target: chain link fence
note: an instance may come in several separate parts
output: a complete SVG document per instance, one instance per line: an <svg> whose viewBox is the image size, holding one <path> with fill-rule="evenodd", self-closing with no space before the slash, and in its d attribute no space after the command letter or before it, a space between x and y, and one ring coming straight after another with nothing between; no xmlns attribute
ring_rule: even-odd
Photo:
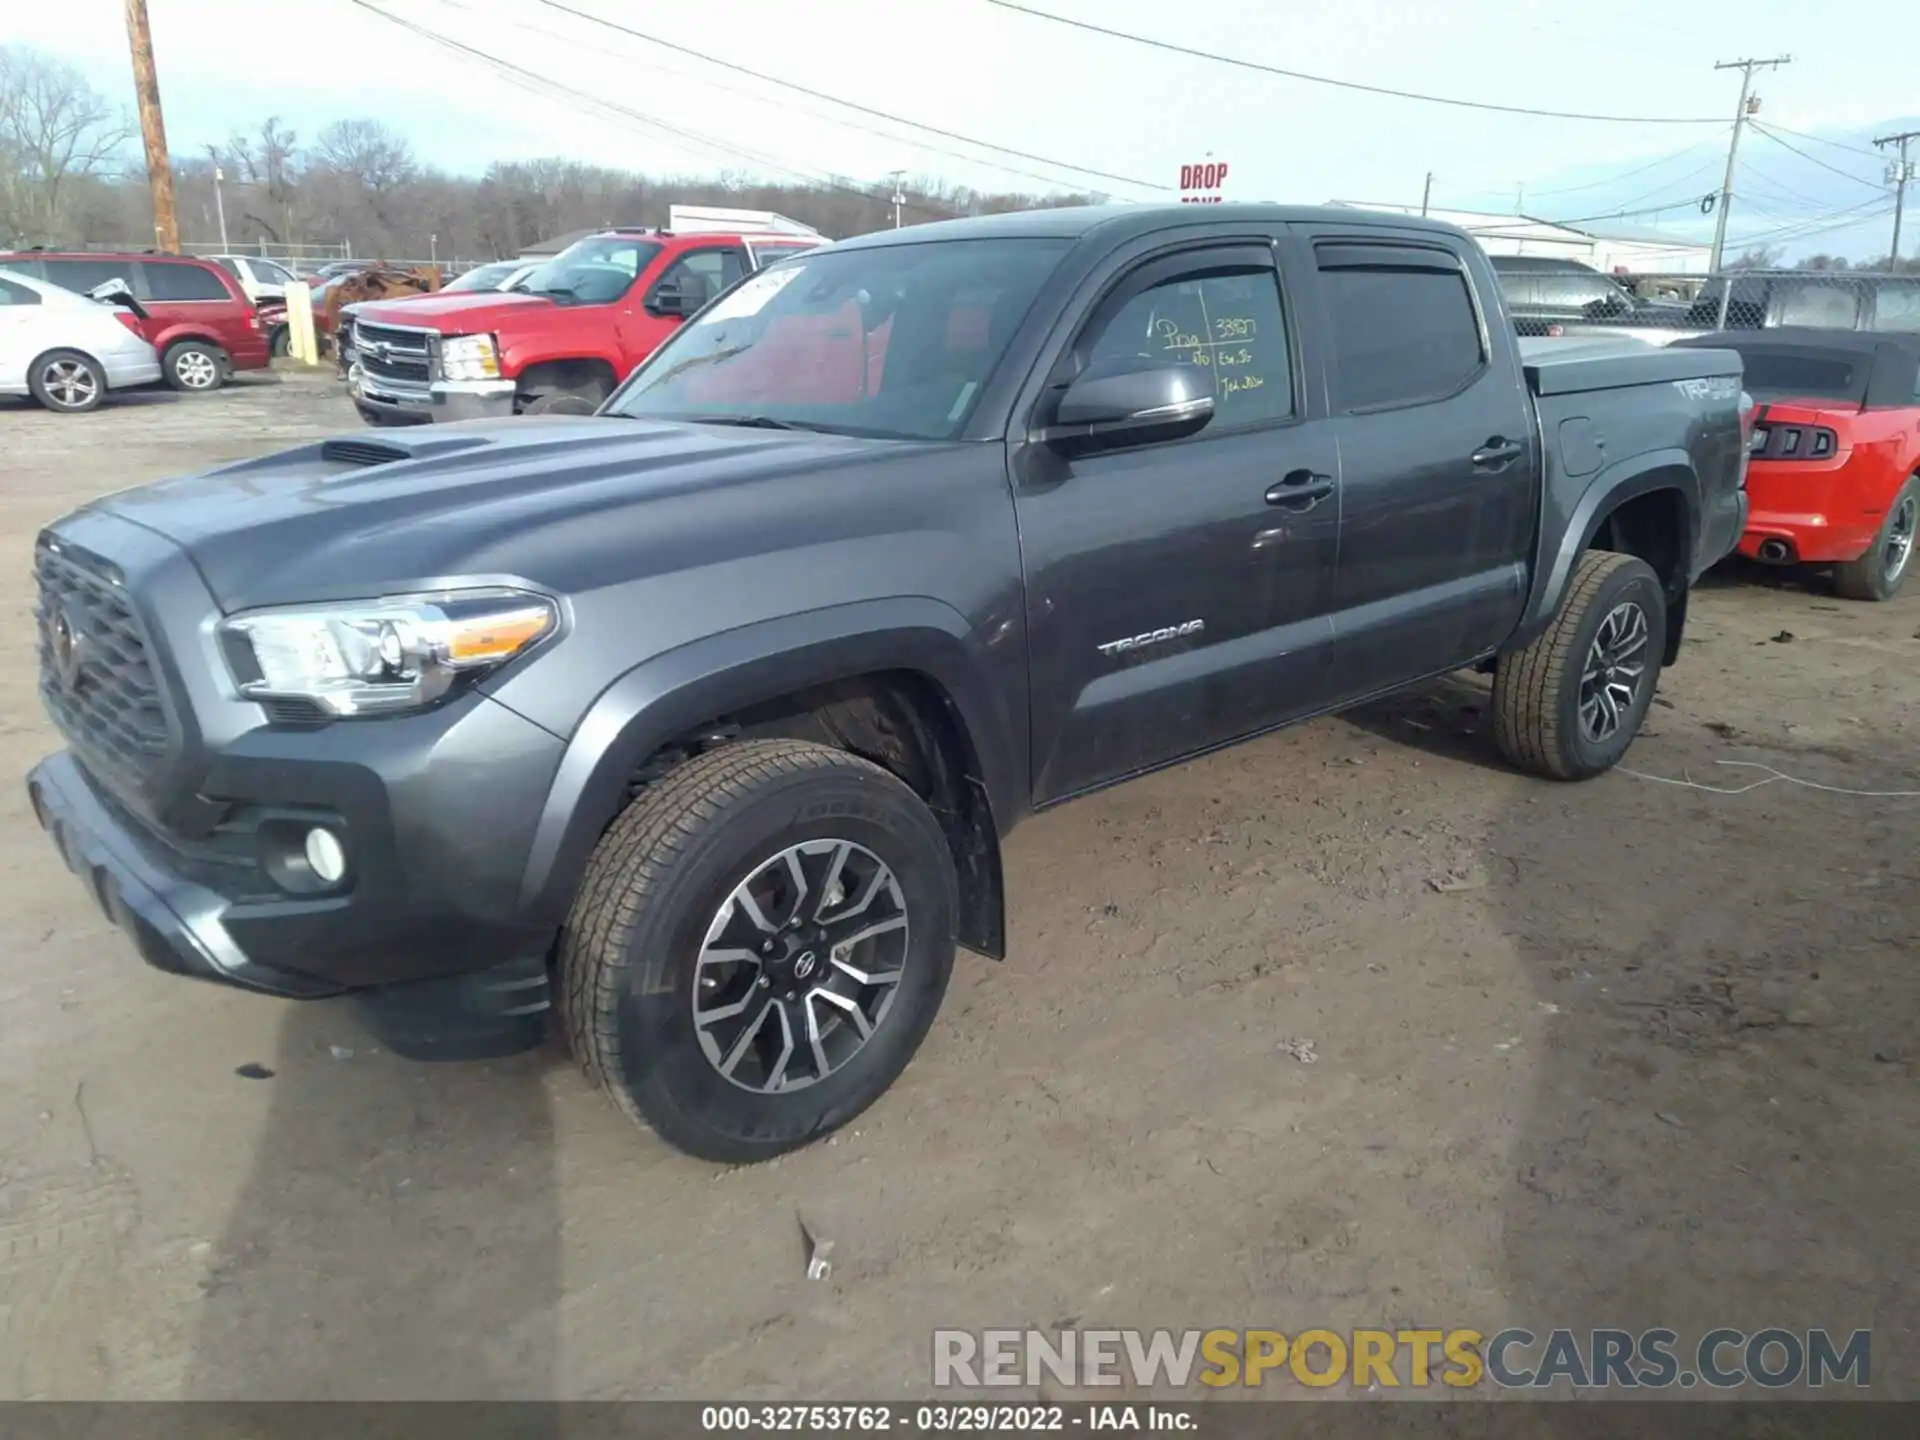
<svg viewBox="0 0 1920 1440"><path fill-rule="evenodd" d="M1522 336L1576 336L1592 334L1625 334L1659 343L1702 333L1787 326L1920 333L1920 275L1829 271L1741 270L1710 276L1669 273L1606 273L1569 262L1516 257L1492 257L1516 329Z"/></svg>

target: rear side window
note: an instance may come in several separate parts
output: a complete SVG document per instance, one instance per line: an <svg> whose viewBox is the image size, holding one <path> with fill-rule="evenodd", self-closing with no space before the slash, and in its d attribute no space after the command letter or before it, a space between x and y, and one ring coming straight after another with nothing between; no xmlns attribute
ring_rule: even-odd
<svg viewBox="0 0 1920 1440"><path fill-rule="evenodd" d="M1468 385L1485 365L1478 317L1464 272L1444 252L1371 244L1324 246L1317 253L1333 330L1337 408L1353 411L1401 407L1446 398Z"/></svg>
<svg viewBox="0 0 1920 1440"><path fill-rule="evenodd" d="M1784 293L1779 295L1774 323L1780 326L1853 329L1858 328L1860 317L1859 292L1852 287L1832 285L1795 285L1784 288Z"/></svg>
<svg viewBox="0 0 1920 1440"><path fill-rule="evenodd" d="M1880 287L1876 296L1874 330L1909 333L1920 331L1920 287L1908 283Z"/></svg>
<svg viewBox="0 0 1920 1440"><path fill-rule="evenodd" d="M79 293L85 293L102 284L116 280L130 283L131 263L126 261L79 259L58 259L48 258L44 263L47 280L64 288Z"/></svg>
<svg viewBox="0 0 1920 1440"><path fill-rule="evenodd" d="M40 305L41 297L35 290L0 277L0 306L21 306Z"/></svg>
<svg viewBox="0 0 1920 1440"><path fill-rule="evenodd" d="M147 262L144 267L150 297L156 301L224 301L232 297L214 270L197 265Z"/></svg>

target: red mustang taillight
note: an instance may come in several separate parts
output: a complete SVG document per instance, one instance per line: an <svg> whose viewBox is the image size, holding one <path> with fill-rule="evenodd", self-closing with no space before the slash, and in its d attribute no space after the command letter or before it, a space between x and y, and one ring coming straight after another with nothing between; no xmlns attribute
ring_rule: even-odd
<svg viewBox="0 0 1920 1440"><path fill-rule="evenodd" d="M1774 461L1810 461L1830 458L1838 452L1838 433L1827 427L1780 422L1775 424L1757 423L1752 430L1748 444L1750 458Z"/></svg>

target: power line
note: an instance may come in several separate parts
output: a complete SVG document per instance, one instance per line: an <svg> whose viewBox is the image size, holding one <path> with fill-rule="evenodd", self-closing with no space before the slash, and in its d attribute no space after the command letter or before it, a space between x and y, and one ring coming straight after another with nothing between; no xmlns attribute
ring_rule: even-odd
<svg viewBox="0 0 1920 1440"><path fill-rule="evenodd" d="M935 155L940 155L1072 191L1085 190L1084 181L1031 171L929 143L816 109L794 106L791 102L680 69L639 61L645 68L764 104L782 106L786 112L809 115L826 123L858 131ZM533 24L514 16L511 23L531 33L573 45L578 40L555 29ZM440 0L444 3L471 14L480 13L462 0Z"/></svg>
<svg viewBox="0 0 1920 1440"><path fill-rule="evenodd" d="M1885 187L1834 166L1816 156L1810 154L1782 138L1772 128L1755 121L1750 123L1756 131L1770 140L1806 160L1841 177L1872 189L1881 190Z"/></svg>
<svg viewBox="0 0 1920 1440"><path fill-rule="evenodd" d="M588 94L380 8L369 0L348 0L352 4L435 43L479 61L536 89L536 93L559 94L609 114L613 113L711 151L732 155L795 177L809 184L870 200L876 198L871 192L811 173L768 156L673 125L622 104ZM935 218L948 218L947 212L908 201L907 208Z"/></svg>
<svg viewBox="0 0 1920 1440"><path fill-rule="evenodd" d="M1879 156L1875 152L1812 134L1791 129L1774 122L1769 122L1769 128L1797 138L1832 147L1849 153L1879 160Z"/></svg>
<svg viewBox="0 0 1920 1440"><path fill-rule="evenodd" d="M815 98L907 127L1003 154L1090 176L1157 191L1171 191L1174 187L1120 174L1111 173L988 142L869 107L800 85L635 29L555 0L538 0L542 5L698 60Z"/></svg>
<svg viewBox="0 0 1920 1440"><path fill-rule="evenodd" d="M1891 203L1882 199L1865 201L1848 209L1739 237L1731 243L1745 247L1758 242L1809 238L1814 235L1851 227L1891 213Z"/></svg>
<svg viewBox="0 0 1920 1440"><path fill-rule="evenodd" d="M1576 185L1544 188L1526 187L1535 197L1574 193L1600 188L1630 179L1705 148L1712 141L1703 141L1636 167ZM1484 196L1505 193L1501 188L1472 189L1465 193Z"/></svg>
<svg viewBox="0 0 1920 1440"><path fill-rule="evenodd" d="M1550 110L1447 97L1366 84L1277 67L1131 33L1029 7L1014 0L987 0L988 4L1069 27L1162 50L1285 78L1370 94L1481 111L1547 118L1626 124L1724 124L1723 119L1703 117L1639 117Z"/></svg>

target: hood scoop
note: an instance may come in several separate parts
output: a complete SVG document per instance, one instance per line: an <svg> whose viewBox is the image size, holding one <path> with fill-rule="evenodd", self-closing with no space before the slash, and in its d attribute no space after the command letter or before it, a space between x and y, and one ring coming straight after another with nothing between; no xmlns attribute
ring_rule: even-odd
<svg viewBox="0 0 1920 1440"><path fill-rule="evenodd" d="M336 438L324 441L320 448L321 460L331 463L363 467L444 456L484 445L484 440L472 437L448 437L439 439L424 439L417 444L384 439Z"/></svg>

